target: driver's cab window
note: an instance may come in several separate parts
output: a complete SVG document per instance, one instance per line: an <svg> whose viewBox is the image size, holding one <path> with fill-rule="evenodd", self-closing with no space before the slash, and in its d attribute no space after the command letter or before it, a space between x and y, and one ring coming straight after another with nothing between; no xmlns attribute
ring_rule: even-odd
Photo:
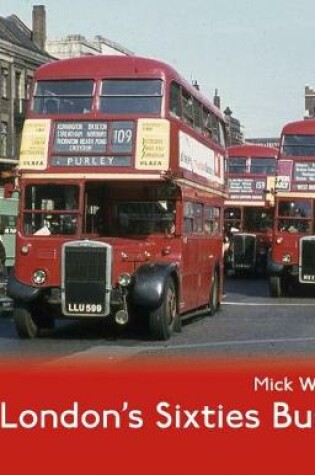
<svg viewBox="0 0 315 475"><path fill-rule="evenodd" d="M84 233L93 234L104 235L109 232L110 223L109 222L108 208L107 189L103 183L87 183L85 188L84 217L84 222L83 227Z"/></svg>

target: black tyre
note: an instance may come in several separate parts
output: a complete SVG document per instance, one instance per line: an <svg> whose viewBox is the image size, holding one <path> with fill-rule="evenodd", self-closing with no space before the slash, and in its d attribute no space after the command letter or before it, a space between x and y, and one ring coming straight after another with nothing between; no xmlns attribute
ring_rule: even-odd
<svg viewBox="0 0 315 475"><path fill-rule="evenodd" d="M177 332L180 325L179 325L178 321L179 317L177 310L177 299L175 286L174 282L172 278L168 278L165 287L163 300L160 307L150 312L149 317L149 322L150 334L153 339L158 340L165 340L169 339L175 329Z"/></svg>
<svg viewBox="0 0 315 475"><path fill-rule="evenodd" d="M42 329L49 330L53 330L55 327L55 320L52 314L52 311L48 305L44 302L40 301L29 305L29 310L35 323L37 324L38 330Z"/></svg>
<svg viewBox="0 0 315 475"><path fill-rule="evenodd" d="M14 311L14 320L18 336L23 339L32 339L38 337L39 328L32 316L31 312L26 308L17 306Z"/></svg>
<svg viewBox="0 0 315 475"><path fill-rule="evenodd" d="M281 296L282 294L282 280L280 276L270 276L269 279L269 288L270 296L273 297L277 298Z"/></svg>
<svg viewBox="0 0 315 475"><path fill-rule="evenodd" d="M218 270L215 270L210 291L209 304L209 315L212 316L215 314L219 307L220 303L219 296L220 290L219 275Z"/></svg>

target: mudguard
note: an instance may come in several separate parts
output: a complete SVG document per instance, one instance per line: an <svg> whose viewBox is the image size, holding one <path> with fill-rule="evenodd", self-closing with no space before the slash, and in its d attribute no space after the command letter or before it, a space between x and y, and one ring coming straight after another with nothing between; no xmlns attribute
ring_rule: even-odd
<svg viewBox="0 0 315 475"><path fill-rule="evenodd" d="M21 301L28 302L32 301L39 297L42 292L42 289L29 286L19 282L15 277L13 271L9 277L7 288L7 293L10 298Z"/></svg>
<svg viewBox="0 0 315 475"><path fill-rule="evenodd" d="M177 275L177 267L175 263L149 263L143 265L137 269L133 276L133 283L131 293L133 303L140 306L150 308L152 309L157 308L161 305L163 299L166 281L170 274L175 272Z"/></svg>

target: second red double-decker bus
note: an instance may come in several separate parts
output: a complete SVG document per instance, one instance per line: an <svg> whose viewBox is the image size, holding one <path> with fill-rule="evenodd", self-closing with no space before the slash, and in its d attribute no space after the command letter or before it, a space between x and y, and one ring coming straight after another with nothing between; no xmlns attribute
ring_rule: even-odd
<svg viewBox="0 0 315 475"><path fill-rule="evenodd" d="M298 283L305 284L315 283L315 175L315 120L310 119L286 124L282 129L279 155L277 164L275 206L275 218L272 249L268 265L270 290L271 296L278 297L284 292Z"/></svg>
<svg viewBox="0 0 315 475"><path fill-rule="evenodd" d="M223 208L225 193L224 167L225 151L225 120L219 110L171 67L159 61L135 57L94 56L59 61L40 67L37 72L27 120L24 126L17 180L20 197L15 269L8 286L10 296L15 300L15 323L20 338L36 337L41 329L53 324L56 318L65 317L75 319L112 318L119 325L132 321L148 326L152 338L166 339L179 327L180 317L190 311L204 307L215 313L221 300L223 267L222 256Z"/></svg>
<svg viewBox="0 0 315 475"><path fill-rule="evenodd" d="M225 230L231 242L230 248L226 256L226 265L231 268L237 273L247 271L264 272L266 268L268 247L270 247L273 221L273 196L272 191L274 187L276 163L276 159L278 150L272 147L250 144L228 146L228 198L225 203L224 220Z"/></svg>

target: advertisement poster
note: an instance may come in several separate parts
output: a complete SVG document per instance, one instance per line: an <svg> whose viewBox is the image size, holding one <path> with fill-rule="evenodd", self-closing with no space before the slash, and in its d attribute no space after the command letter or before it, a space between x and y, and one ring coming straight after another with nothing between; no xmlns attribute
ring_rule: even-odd
<svg viewBox="0 0 315 475"><path fill-rule="evenodd" d="M230 237L223 226L227 180L226 146L235 142L278 143L283 125L292 121L313 122L315 107L314 2L205 0L183 1L112 0L88 2L81 0L46 0L42 6L25 0L0 0L0 372L0 475L314 475L315 427L315 283L299 284L297 276L302 267L312 268L314 238L299 252L301 232L285 230L263 226L280 194L291 210L303 211L303 200L309 199L310 218L301 217L315 236L315 210L312 181L315 176L315 161L291 158L281 162L276 183L262 174L244 181L233 178L233 199L241 196L253 212L252 227L260 225L260 234L248 226L245 232L235 227L245 213L238 208L240 219L230 220ZM237 250L245 258L241 268L233 268ZM271 261L271 246L276 246L280 261ZM298 190L298 202L294 208L290 193ZM12 196L18 209L11 211L8 203ZM234 255L225 261L226 246ZM239 232L238 249L232 236ZM10 169L13 158L18 168ZM45 107L51 100L54 110Z"/></svg>
<svg viewBox="0 0 315 475"><path fill-rule="evenodd" d="M23 141L22 139L19 158L20 160L19 165L21 169L45 169L47 165L47 159L49 136L51 121L46 119L33 119L25 121L23 131Z"/></svg>
<svg viewBox="0 0 315 475"><path fill-rule="evenodd" d="M224 168L223 164L224 160L223 156L219 154L193 139L184 133L180 132L179 137L179 159L180 167L205 178L211 182L217 184L223 184L224 180Z"/></svg>
<svg viewBox="0 0 315 475"><path fill-rule="evenodd" d="M165 120L141 119L138 122L138 130L136 148L136 155L135 168L139 170L167 170L169 166L169 152L170 130L169 122Z"/></svg>

